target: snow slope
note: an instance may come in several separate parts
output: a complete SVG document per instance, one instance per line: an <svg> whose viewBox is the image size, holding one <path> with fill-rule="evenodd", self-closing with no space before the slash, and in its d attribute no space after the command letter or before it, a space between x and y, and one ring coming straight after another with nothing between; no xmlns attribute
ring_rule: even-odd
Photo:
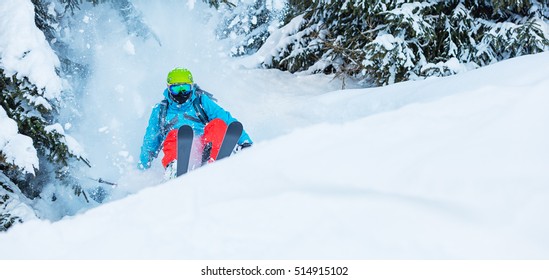
<svg viewBox="0 0 549 280"><path fill-rule="evenodd" d="M547 108L549 101L549 52L510 60L456 76L403 83L381 88L346 90L313 95L258 96L242 103L243 120L257 140L254 148L166 183L146 188L134 194L58 222L30 221L0 235L0 258L7 259L388 259L547 259L549 255L549 225L546 221L549 210L549 112ZM318 76L303 77L272 71L234 68L246 80L258 79L268 89L267 81L303 84L304 79L319 89L333 84ZM267 121L278 135L269 135ZM151 175L134 173L138 179ZM286 124L292 127L291 131L280 128ZM255 113L264 108L266 116Z"/></svg>

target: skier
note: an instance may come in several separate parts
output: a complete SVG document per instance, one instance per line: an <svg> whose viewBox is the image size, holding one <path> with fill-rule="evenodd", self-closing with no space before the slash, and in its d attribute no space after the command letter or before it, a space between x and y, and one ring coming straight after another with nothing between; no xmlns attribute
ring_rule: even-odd
<svg viewBox="0 0 549 280"><path fill-rule="evenodd" d="M147 169L151 166L153 159L157 157L162 147L164 154L162 163L166 171L167 177L173 177L175 168L174 163L177 157L177 129L184 125L189 125L193 128L194 134L204 138L205 128L207 133L218 133L215 128L211 129L208 124L218 123L229 124L234 121L238 121L229 113L212 100L212 95L202 90L194 83L192 75L188 69L182 68L175 68L168 73L167 80L167 87L163 93L165 98L153 108L151 113L141 149L140 160L137 167L142 170ZM245 131L243 131L236 148L237 151L251 146L253 142ZM211 122L215 120L218 122Z"/></svg>

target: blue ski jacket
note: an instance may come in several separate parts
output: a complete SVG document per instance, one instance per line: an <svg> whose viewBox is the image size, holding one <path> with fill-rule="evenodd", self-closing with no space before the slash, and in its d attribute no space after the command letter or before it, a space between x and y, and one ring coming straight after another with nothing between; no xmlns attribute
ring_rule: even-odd
<svg viewBox="0 0 549 280"><path fill-rule="evenodd" d="M160 102L154 106L151 113L141 149L139 167L143 169L149 168L153 160L157 157L163 142L168 131L172 129L177 129L184 125L188 125L192 127L195 135L203 135L205 124L201 122L194 107L193 103L195 99L201 98L201 103L205 112L210 120L217 118L223 119L227 124L237 120L231 114L216 103L206 94L198 94L196 91L197 85L189 98L184 104L178 104L169 97L168 89L165 89L163 94L168 102L165 121L163 123L160 119L161 107L163 106ZM254 144L245 130L238 141L239 145L246 143ZM169 129L162 128L162 123L170 126Z"/></svg>

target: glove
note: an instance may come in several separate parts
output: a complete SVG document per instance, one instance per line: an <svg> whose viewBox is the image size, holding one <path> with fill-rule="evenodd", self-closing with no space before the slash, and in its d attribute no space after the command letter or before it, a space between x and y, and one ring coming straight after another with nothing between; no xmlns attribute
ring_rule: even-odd
<svg viewBox="0 0 549 280"><path fill-rule="evenodd" d="M235 151L233 152L237 153L246 148L248 148L252 146L252 144L247 142L240 144L235 147Z"/></svg>
<svg viewBox="0 0 549 280"><path fill-rule="evenodd" d="M153 152L144 152L142 151L141 155L140 153L140 158L137 165L137 168L142 171L150 168L153 160L156 156L157 155Z"/></svg>
<svg viewBox="0 0 549 280"><path fill-rule="evenodd" d="M140 162L139 162L137 166L138 170L144 171L145 170L149 168L150 168L150 163L146 164L144 164Z"/></svg>

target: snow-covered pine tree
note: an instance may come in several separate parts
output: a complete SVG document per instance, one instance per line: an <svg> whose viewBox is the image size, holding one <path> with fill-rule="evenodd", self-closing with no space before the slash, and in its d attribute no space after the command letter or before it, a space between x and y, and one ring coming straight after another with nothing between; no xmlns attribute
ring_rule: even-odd
<svg viewBox="0 0 549 280"><path fill-rule="evenodd" d="M132 4L130 0L111 0L110 2L113 9L117 11L122 18L125 24L129 34L145 39L153 38L160 46L161 44L160 40L158 37L149 27L143 20L141 13L137 11L133 4ZM93 3L96 4L98 0L94 0Z"/></svg>
<svg viewBox="0 0 549 280"><path fill-rule="evenodd" d="M5 115L1 117L3 125L10 120L15 127L12 133L5 131L3 126L4 141L0 145L0 172L2 176L0 184L3 189L3 195L4 207L7 207L12 195L16 193L12 186L17 187L20 192L28 198L33 199L39 196L45 184L52 184L62 187L69 187L77 194L81 194L81 188L72 177L69 166L77 160L84 160L80 154L74 153L68 143L75 140L64 134L62 127L55 122L56 107L43 97L43 91L39 89L26 78L20 79L15 76L9 77L5 76L3 69L0 69L0 104ZM14 216L8 212L3 212L6 208L0 208L0 214L2 218L0 230L6 229L15 221L21 221L20 217ZM23 198L18 196L15 200L19 201Z"/></svg>
<svg viewBox="0 0 549 280"><path fill-rule="evenodd" d="M58 122L59 108L64 107L62 95L71 93L68 87L64 86L60 76L62 64L67 69L73 66L66 64L71 60L63 59L64 63L60 64L48 43L55 44L57 48L67 47L56 40L59 18L55 13L53 1L40 1L35 0L31 2L12 3L3 8L12 9L19 17L6 18L2 25L3 41L0 47L0 121L2 128L0 132L0 232L16 223L35 216L31 208L37 199L45 200L45 204L55 204L56 193L71 193L86 201L87 199L74 175L74 167L78 161L87 163L82 155L77 142L64 132L64 128ZM41 192L47 187L53 190L47 197ZM76 1L64 0L67 9ZM25 31L25 38L18 35L20 31Z"/></svg>
<svg viewBox="0 0 549 280"><path fill-rule="evenodd" d="M270 31L279 27L286 11L286 6L279 3L281 1L265 0L236 0L232 1L204 0L207 3L219 10L220 19L220 23L217 29L217 37L222 40L226 39L230 41L232 46L231 55L236 56L251 54L257 51L265 41L270 34Z"/></svg>
<svg viewBox="0 0 549 280"><path fill-rule="evenodd" d="M272 49L262 65L295 72L300 71L335 73L343 77L354 77L366 84L382 85L434 75L442 76L456 73L520 55L535 53L548 50L549 10L547 1L527 0L424 1L386 0L315 0L311 1L289 1L289 15L302 14L286 20L287 25L281 28L276 46L263 46Z"/></svg>
<svg viewBox="0 0 549 280"><path fill-rule="evenodd" d="M235 5L235 4L228 0L203 0L203 2L208 4L212 7L214 7L217 9L221 7L221 4L224 4L230 7L234 7Z"/></svg>
<svg viewBox="0 0 549 280"><path fill-rule="evenodd" d="M23 222L22 218L15 214L11 210L13 204L17 205L19 202L19 197L15 193L16 188L15 185L11 184L9 179L0 171L0 232L5 231L15 224ZM1 153L0 156L0 162L4 162L6 160Z"/></svg>
<svg viewBox="0 0 549 280"><path fill-rule="evenodd" d="M160 44L159 40L143 21L141 15L128 0L23 0L19 2L7 2L4 11L12 9L14 13L21 16L3 19L0 23L2 36L0 43L0 123L0 224L0 231L5 230L15 223L36 217L34 213L41 217L45 216L50 219L57 219L77 211L90 202L89 195L93 197L93 193L87 193L82 186L91 184L82 173L81 166L89 165L75 139L65 133L64 126L60 124L61 119L70 121L79 118L79 89L85 85L89 71L88 62L81 50L72 49L70 36L74 22L81 22L82 18L73 18L75 13L82 5L107 3L118 12L126 26L129 34L146 39L153 38ZM18 34L25 29L24 38Z"/></svg>

